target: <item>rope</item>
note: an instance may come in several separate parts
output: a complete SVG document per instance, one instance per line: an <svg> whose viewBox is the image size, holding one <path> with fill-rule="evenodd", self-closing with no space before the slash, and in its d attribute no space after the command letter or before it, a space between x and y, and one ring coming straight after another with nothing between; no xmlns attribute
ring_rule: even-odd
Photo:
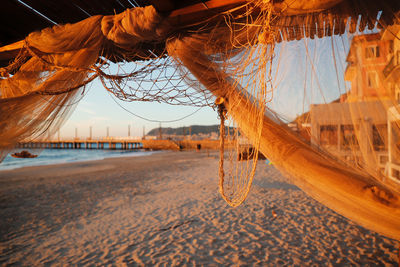
<svg viewBox="0 0 400 267"><path fill-rule="evenodd" d="M229 202L225 196L224 191L224 179L225 175L224 170L224 156L225 136L225 120L227 111L223 103L223 98L217 98L216 103L217 101L218 112L218 116L220 120L220 149L219 170L219 190L223 198L229 203Z"/></svg>
<svg viewBox="0 0 400 267"><path fill-rule="evenodd" d="M180 118L172 120L157 120L149 119L134 113L124 107L115 100L113 96L110 95L113 101L121 108L132 115L139 118L149 122L167 123L170 123L180 121L189 117L193 115L202 109L203 107L198 108L198 109L191 113ZM111 93L107 91L109 94Z"/></svg>

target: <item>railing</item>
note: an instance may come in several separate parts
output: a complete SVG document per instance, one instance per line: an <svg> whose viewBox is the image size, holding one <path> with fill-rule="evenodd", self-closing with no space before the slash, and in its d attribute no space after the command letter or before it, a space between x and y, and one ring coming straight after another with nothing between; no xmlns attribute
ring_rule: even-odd
<svg viewBox="0 0 400 267"><path fill-rule="evenodd" d="M400 184L400 165L396 165L398 164L388 162L387 165L389 173L388 172L388 177L392 180L399 184Z"/></svg>
<svg viewBox="0 0 400 267"><path fill-rule="evenodd" d="M84 140L74 139L72 140L62 140L58 141L54 140L43 140L27 141L19 142L16 147L19 148L24 148L53 149L118 149L128 150L135 149L139 149L143 148L143 140L120 140L116 139L88 140Z"/></svg>
<svg viewBox="0 0 400 267"><path fill-rule="evenodd" d="M389 62L385 67L383 71L385 78L389 76L392 71L398 66L400 62L399 63L400 57L400 51L397 51L391 58Z"/></svg>
<svg viewBox="0 0 400 267"><path fill-rule="evenodd" d="M388 153L387 151L383 151L381 152L377 152L377 156L378 164L379 168L383 169L385 168L388 161L389 160Z"/></svg>

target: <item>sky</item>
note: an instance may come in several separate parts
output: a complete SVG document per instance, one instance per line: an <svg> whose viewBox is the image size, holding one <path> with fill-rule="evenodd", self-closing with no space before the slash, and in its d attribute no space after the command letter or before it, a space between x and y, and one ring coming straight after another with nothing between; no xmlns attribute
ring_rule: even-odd
<svg viewBox="0 0 400 267"><path fill-rule="evenodd" d="M329 37L311 40L309 37L298 41L283 43L276 48L275 53L279 55L279 59L276 60L275 65L280 65L275 69L274 80L275 89L272 103L270 105L271 108L284 116L287 121L291 121L296 117L308 111L311 104L323 104L328 103L339 98L344 92L349 90L350 85L344 81L344 72L347 66L346 59L349 48L349 41L347 36L336 36L333 38Z"/></svg>
<svg viewBox="0 0 400 267"><path fill-rule="evenodd" d="M276 55L273 62L273 83L274 89L273 100L267 105L272 109L280 114L287 121L291 121L297 116L308 110L311 103L327 103L338 98L348 87L343 78L346 65L345 60L349 46L349 42L346 36L341 37L316 39L315 40L305 39L278 45L275 51ZM175 106L151 102L124 102L109 94L98 79L87 87L86 93L76 106L74 111L68 120L60 130L60 138L74 137L76 130L78 137L84 138L89 137L90 127L92 127L92 138L107 136L107 127L109 127L109 136L118 137L128 137L128 125L130 125L130 135L138 137L143 136L143 126L146 133L152 129L160 126L159 122L150 122L133 115L132 113L151 120L162 121L176 120L190 114L194 114L180 121L169 123L161 123L161 127L178 127L194 125L212 125L219 124L216 111L209 107L200 108L187 106ZM333 52L337 63L335 68ZM126 110L122 109L119 105L123 106Z"/></svg>
<svg viewBox="0 0 400 267"><path fill-rule="evenodd" d="M349 42L346 35L329 38L316 39L312 41L308 38L287 43L284 42L276 46L273 70L273 93L266 97L272 99L267 106L283 116L281 118L287 121L291 121L297 116L307 111L312 103L326 103L336 99L348 89L349 85L344 82L343 76L346 65L345 60L349 46ZM194 125L210 125L219 124L217 117L217 112L210 107L204 107L199 110L195 107L185 106L174 106L152 102L123 102L112 96L105 90L99 80L95 80L87 89L85 95L75 106L75 110L57 134L62 138L68 138L77 135L82 138L89 137L91 126L93 138L106 136L108 127L110 136L119 137L128 136L128 125L130 125L130 135L140 137L152 129L160 126L160 122L150 122L130 113L133 113L148 119L158 121L169 121L188 116L187 118L174 122L162 122L161 127L178 127ZM333 60L337 61L336 69ZM334 51L336 58L332 56ZM314 65L308 64L312 61ZM22 1L17 0L25 5Z"/></svg>
<svg viewBox="0 0 400 267"><path fill-rule="evenodd" d="M77 129L78 137L85 138L90 136L90 125L92 128L92 138L107 136L107 127L109 127L109 136L118 137L124 137L128 136L128 125L130 125L130 136L142 137L144 126L146 133L154 128L159 127L159 122L149 122L133 115L119 106L116 102L131 112L147 119L162 121L169 121L181 118L195 112L193 115L177 122L169 123L161 123L161 127L178 127L194 125L210 125L219 124L217 117L217 112L210 107L204 107L199 110L199 107L179 106L149 102L124 102L109 94L98 79L88 86L87 92L83 97L76 105L75 109L70 117L60 130L60 138L75 137L75 129Z"/></svg>

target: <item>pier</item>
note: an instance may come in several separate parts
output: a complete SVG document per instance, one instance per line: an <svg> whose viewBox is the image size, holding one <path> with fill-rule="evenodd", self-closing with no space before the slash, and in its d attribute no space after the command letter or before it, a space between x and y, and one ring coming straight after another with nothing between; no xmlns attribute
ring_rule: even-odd
<svg viewBox="0 0 400 267"><path fill-rule="evenodd" d="M123 139L107 138L105 139L81 139L59 140L36 140L22 141L17 144L15 148L24 149L89 149L132 150L142 149L155 150L163 150L202 149L219 149L219 140L183 140L179 141L168 139L145 140ZM228 146L232 146L228 140L225 145Z"/></svg>
<svg viewBox="0 0 400 267"><path fill-rule="evenodd" d="M80 139L73 139L71 140L35 140L19 142L16 148L38 149L109 149L113 150L117 149L126 150L131 150L140 149L144 148L142 140L136 140L106 139L102 139L96 140L88 139L84 140Z"/></svg>

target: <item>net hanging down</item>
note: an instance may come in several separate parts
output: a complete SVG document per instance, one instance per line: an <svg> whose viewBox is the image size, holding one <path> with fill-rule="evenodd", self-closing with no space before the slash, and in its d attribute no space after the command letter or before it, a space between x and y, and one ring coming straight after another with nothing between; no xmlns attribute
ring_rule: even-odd
<svg viewBox="0 0 400 267"><path fill-rule="evenodd" d="M59 25L32 33L17 45L19 53L9 65L0 68L0 138L1 158L20 141L33 139L57 131L70 113L74 103L84 91L86 85L97 78L113 96L125 101L156 101L175 105L218 106L221 121L220 190L223 198L232 206L239 206L248 195L256 168L259 151L306 193L337 212L361 225L395 239L400 239L400 117L399 113L400 71L400 35L399 4L389 0L364 2L320 0L316 1L239 1L218 10L208 10L205 16L160 15L153 6L129 9L122 13L110 16L94 16L74 24ZM237 161L239 152L245 149L253 157L252 161ZM8 52L6 47L0 49L0 55Z"/></svg>

